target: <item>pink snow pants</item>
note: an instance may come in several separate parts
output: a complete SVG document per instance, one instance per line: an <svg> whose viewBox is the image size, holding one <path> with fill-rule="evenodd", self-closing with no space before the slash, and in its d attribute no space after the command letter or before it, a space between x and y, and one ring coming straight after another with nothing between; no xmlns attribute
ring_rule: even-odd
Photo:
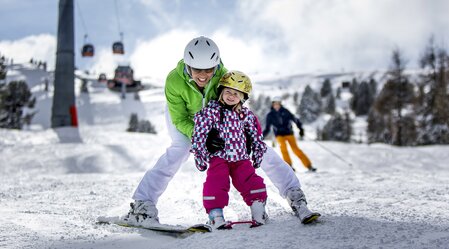
<svg viewBox="0 0 449 249"><path fill-rule="evenodd" d="M244 160L236 162L230 162L218 157L212 157L209 163L209 167L203 189L203 204L207 213L216 208L223 208L228 205L229 198L228 193L230 189L230 184L229 175L232 179L233 185L241 194L245 202L249 207L256 200L265 202L267 198L266 187L263 181L263 178L257 175L253 166L250 160Z"/></svg>

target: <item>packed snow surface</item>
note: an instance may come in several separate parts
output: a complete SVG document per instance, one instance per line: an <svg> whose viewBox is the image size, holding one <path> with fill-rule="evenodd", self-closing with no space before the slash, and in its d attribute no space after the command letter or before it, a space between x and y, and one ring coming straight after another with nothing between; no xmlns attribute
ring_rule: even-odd
<svg viewBox="0 0 449 249"><path fill-rule="evenodd" d="M299 142L299 146L311 159L318 172L308 174L297 158L293 160L310 208L323 215L315 224L303 225L293 215L287 203L261 170L256 170L265 180L268 190L267 210L270 219L267 225L251 229L244 225L225 231L216 231L206 234L197 234L181 239L146 230L96 224L97 216L119 216L127 213L133 192L146 170L153 166L170 142L163 118L165 105L163 89L154 88L140 93L140 101L136 101L130 93L125 99L99 85L89 87L89 94L76 92L80 128L49 128L52 95L36 85L32 89L38 100L36 123L22 131L0 129L0 248L181 248L400 248L449 248L449 146L397 147L381 144L348 144L336 142L318 142L308 139ZM157 204L161 223L185 226L205 222L207 217L202 206L202 189L205 173L197 171L192 157L182 166ZM235 221L249 219L250 211L236 190L230 191L230 204L225 209L225 218ZM138 113L139 118L151 120L158 131L157 135L126 132L130 113ZM313 130L306 127L306 133L313 134Z"/></svg>

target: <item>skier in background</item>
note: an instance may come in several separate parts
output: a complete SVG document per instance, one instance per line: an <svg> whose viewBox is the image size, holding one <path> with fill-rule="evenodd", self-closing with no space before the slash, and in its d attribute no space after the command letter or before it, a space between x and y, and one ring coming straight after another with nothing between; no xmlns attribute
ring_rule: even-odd
<svg viewBox="0 0 449 249"><path fill-rule="evenodd" d="M211 100L217 99L217 89L218 81L227 71L222 63L219 50L214 41L202 36L191 40L185 47L183 60L179 61L177 67L168 74L165 86L165 92L167 104L166 116L166 123L172 142L153 167L147 171L137 187L132 198L136 201L130 204L132 206L126 218L138 221L145 220L152 222L158 222L158 212L156 205L159 198L165 190L169 182L189 156L194 125L193 116ZM301 187L299 180L291 169L276 153L272 148L267 148L261 167L279 191L280 195L287 199L296 216L305 224L309 223L317 219L321 215L308 209L306 199ZM209 133L207 141L209 151L224 148L224 141L220 138Z"/></svg>
<svg viewBox="0 0 449 249"><path fill-rule="evenodd" d="M194 155L197 168L201 171L208 169L203 191L203 204L209 217L209 224L218 229L227 228L223 213L223 208L228 205L230 185L229 179L231 176L233 185L241 194L245 203L251 208L253 227L265 224L267 217L265 210L265 205L267 197L266 188L262 178L256 174L255 168L259 168L264 154L267 149L262 137L262 133L259 122L253 112L243 105L248 98L252 88L250 78L242 72L236 71L230 71L223 75L218 84L218 101L214 100L209 101L208 105L195 115L194 119L195 125L192 137L192 146L191 151ZM225 142L224 149L211 153L207 150L206 139L213 128ZM253 164L250 160L251 151Z"/></svg>
<svg viewBox="0 0 449 249"><path fill-rule="evenodd" d="M300 159L303 164L308 170L312 172L316 171L308 157L304 153L297 145L292 126L291 122L295 123L299 130L299 136L302 138L304 135L304 130L301 123L299 119L292 114L289 110L283 107L281 101L282 101L280 97L277 96L273 98L270 112L266 115L266 126L263 132L263 136L266 137L269 133L272 126L276 140L279 143L282 156L286 163L290 165L294 171L296 171L292 164L292 161L288 152L287 143L289 144L294 154Z"/></svg>

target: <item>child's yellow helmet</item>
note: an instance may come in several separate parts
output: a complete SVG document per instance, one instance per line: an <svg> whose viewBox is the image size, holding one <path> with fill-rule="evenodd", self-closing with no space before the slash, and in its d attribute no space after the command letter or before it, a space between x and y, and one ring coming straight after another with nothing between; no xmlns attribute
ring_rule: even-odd
<svg viewBox="0 0 449 249"><path fill-rule="evenodd" d="M238 91L242 92L244 94L244 98L245 102L248 99L252 89L252 84L250 79L247 75L242 72L234 70L231 70L224 74L221 78L218 85L219 93L219 95L223 87L231 88Z"/></svg>

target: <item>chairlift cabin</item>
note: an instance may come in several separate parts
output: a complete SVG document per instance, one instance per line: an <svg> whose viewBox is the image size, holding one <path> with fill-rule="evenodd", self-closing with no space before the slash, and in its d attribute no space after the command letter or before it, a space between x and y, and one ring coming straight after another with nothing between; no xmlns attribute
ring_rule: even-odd
<svg viewBox="0 0 449 249"><path fill-rule="evenodd" d="M102 73L101 73L98 78L98 82L102 83L106 83L107 81L107 79L106 74Z"/></svg>
<svg viewBox="0 0 449 249"><path fill-rule="evenodd" d="M122 42L120 41L116 41L118 42L114 42L112 46L113 54L124 54L124 46Z"/></svg>
<svg viewBox="0 0 449 249"><path fill-rule="evenodd" d="M85 44L82 49L81 54L82 52L82 57L93 57L94 55L94 46L91 44Z"/></svg>
<svg viewBox="0 0 449 249"><path fill-rule="evenodd" d="M122 88L122 84L124 85L126 92L136 92L142 90L143 88L141 81L136 81L134 78L134 70L129 66L118 66L115 71L115 74L113 79L109 80L108 81L107 85L110 90L120 92Z"/></svg>

